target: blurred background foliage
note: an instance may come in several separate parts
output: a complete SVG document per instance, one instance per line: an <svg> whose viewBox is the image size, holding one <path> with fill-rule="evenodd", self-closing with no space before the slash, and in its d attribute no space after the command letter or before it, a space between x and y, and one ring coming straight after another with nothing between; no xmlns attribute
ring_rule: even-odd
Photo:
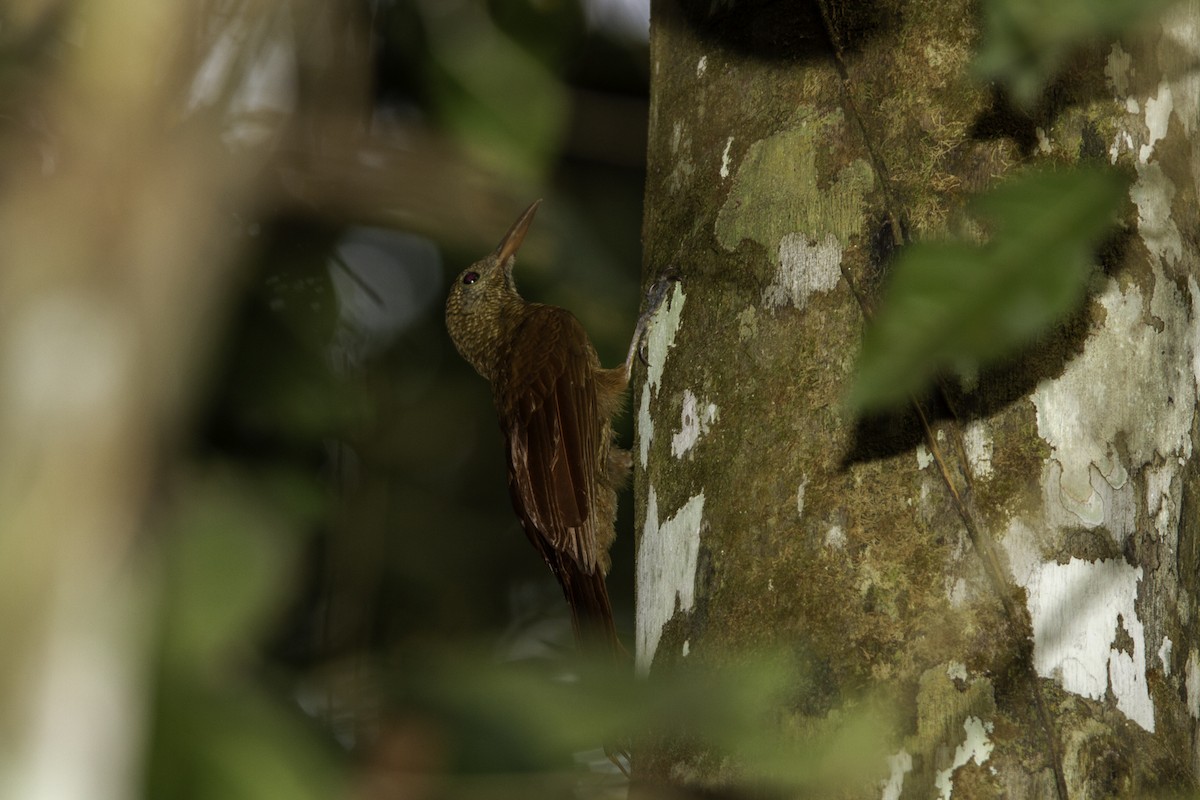
<svg viewBox="0 0 1200 800"><path fill-rule="evenodd" d="M648 0L199 0L174 4L33 0L0 6L0 111L6 156L0 229L45 218L22 269L7 270L0 311L11 311L25 288L78 262L96 267L83 281L154 299L156 259L182 263L178 304L148 305L148 349L192 357L141 362L147 383L183 408L179 415L148 413L134 480L136 534L77 548L101 579L97 594L117 600L119 620L82 633L54 616L54 586L40 587L56 554L79 543L44 522L91 505L86 480L72 485L61 508L25 516L19 501L37 502L3 402L0 427L10 433L0 487L11 511L0 545L0 628L13 654L0 676L7 697L33 685L39 624L94 643L45 685L113 684L128 694L99 700L106 717L89 721L87 704L70 708L66 731L106 730L131 774L70 759L62 740L21 729L26 709L3 722L0 796L209 798L541 797L619 794L623 782L600 748L623 736L659 736L700 754L700 732L772 784L821 792L845 778L878 780L842 759L868 760L887 705L864 698L862 715L831 735L790 717L802 658L780 653L714 675L657 673L648 684L571 661L571 628L558 588L519 530L507 498L499 436L485 384L457 357L444 331L441 306L450 277L490 250L530 199L546 198L516 273L526 296L568 307L583 321L607 364L622 358L637 310L648 83ZM986 74L1041 85L1058 57L1030 58L1016 11L991 39ZM632 514L624 499L610 581L618 623L632 642ZM54 792L104 774L110 791ZM110 462L89 459L87 439L69 457L102 471ZM214 301L204 287L208 279L228 288ZM41 199L73 197L79 209ZM194 222L196 241L175 235Z"/></svg>
<svg viewBox="0 0 1200 800"><path fill-rule="evenodd" d="M589 716L515 719L504 713L567 671L573 644L560 591L517 525L507 495L499 436L486 385L457 356L443 329L442 305L452 275L493 248L519 210L536 196L547 201L523 253L517 277L528 296L569 307L584 321L607 363L619 361L636 313L647 94L647 4L556 0L362 0L307 19L302 7L211 3L202 72L231 57L229 97L211 100L227 137L250 137L232 146L270 147L269 202L243 224L244 281L213 366L188 458L197 470L172 506L166 545L165 650L149 765L150 797L501 796L528 791L535 777L545 797L575 791L575 750L590 750L601 788L616 775L593 733L580 747L539 747L543 730L595 730ZM624 536L612 582L622 627L632 624L632 542ZM491 676L505 662L546 664L533 682L500 687Z"/></svg>
<svg viewBox="0 0 1200 800"><path fill-rule="evenodd" d="M230 269L229 289L211 306L184 290L178 335L196 344L180 390L183 418L137 463L149 482L143 532L124 544L97 542L119 554L113 580L129 584L130 648L110 676L137 700L111 712L129 728L109 730L121 756L104 773L136 772L89 795L190 798L458 797L468 781L475 796L529 795L526 779L550 782L538 796L570 795L594 764L599 788L620 780L587 713L545 721L507 714L547 683L572 704L571 628L559 588L518 527L507 494L499 434L486 384L456 355L443 328L443 302L452 275L492 250L521 208L539 196L546 202L522 253L517 279L528 296L572 308L609 364L622 360L637 311L647 103L648 0L197 0L177 5L40 0L0 6L0 78L7 170L28 177L16 206L44 186L86 197L82 228L110 224L109 240L124 240L123 192L141 193L141 173L125 176L113 153L150 164L158 149L227 185L177 205L165 194L147 196L155 212L210 226ZM89 779L86 763L56 775L28 750L17 714L7 723L0 762L0 796L55 797ZM628 633L632 615L632 536L622 535L611 581L619 623ZM171 229L148 225L127 235L134 251L167 261L181 242L159 242ZM11 583L1 621L38 639L37 613L21 622L14 611L35 601ZM98 267L88 281L144 292L139 272ZM505 663L535 666L533 682L502 684L491 673ZM192 276L198 286L223 274L215 259ZM57 207L55 236L72 241L71 220ZM157 86L166 100L151 102L142 85ZM620 525L629 532L632 515L626 500ZM193 330L183 327L189 312L203 317ZM151 331L167 347L176 331Z"/></svg>

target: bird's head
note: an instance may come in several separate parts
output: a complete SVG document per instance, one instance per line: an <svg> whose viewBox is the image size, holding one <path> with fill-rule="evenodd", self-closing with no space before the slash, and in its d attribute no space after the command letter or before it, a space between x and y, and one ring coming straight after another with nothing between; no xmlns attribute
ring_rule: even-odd
<svg viewBox="0 0 1200 800"><path fill-rule="evenodd" d="M486 257L474 263L458 275L451 288L446 305L446 325L451 338L459 352L479 373L490 380L493 373L497 340L505 333L504 325L516 323L514 310L525 304L516 289L512 273L516 256L541 201L537 199L526 209L511 227L495 250Z"/></svg>

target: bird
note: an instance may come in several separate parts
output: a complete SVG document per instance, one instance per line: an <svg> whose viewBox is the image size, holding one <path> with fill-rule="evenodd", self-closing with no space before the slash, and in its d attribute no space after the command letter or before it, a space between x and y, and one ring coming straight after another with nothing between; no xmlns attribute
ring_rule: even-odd
<svg viewBox="0 0 1200 800"><path fill-rule="evenodd" d="M517 290L513 275L516 257L541 202L537 199L524 210L493 252L463 270L454 281L446 302L446 327L458 352L490 385L505 448L510 498L523 530L560 585L568 605L578 651L588 654L604 651L619 659L626 657L615 627L605 578L610 568L609 550L614 540L618 490L626 483L632 464L630 452L617 444L612 421L622 408L634 361L650 318L666 294L661 281L652 289L652 306L639 318L625 364L605 369L580 321L567 309L525 300Z"/></svg>

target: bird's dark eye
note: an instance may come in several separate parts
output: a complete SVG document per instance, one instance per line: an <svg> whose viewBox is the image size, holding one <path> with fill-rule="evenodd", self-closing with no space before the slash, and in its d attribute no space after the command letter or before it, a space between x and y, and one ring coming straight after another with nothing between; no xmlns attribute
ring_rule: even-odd
<svg viewBox="0 0 1200 800"><path fill-rule="evenodd" d="M463 275L462 282L463 284L468 285L474 284L479 278L479 274L474 271L469 271Z"/></svg>

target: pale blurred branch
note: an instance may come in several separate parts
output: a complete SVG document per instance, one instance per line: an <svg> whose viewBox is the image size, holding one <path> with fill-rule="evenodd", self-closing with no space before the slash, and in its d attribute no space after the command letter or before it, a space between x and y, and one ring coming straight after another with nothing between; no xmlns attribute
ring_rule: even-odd
<svg viewBox="0 0 1200 800"><path fill-rule="evenodd" d="M496 229L503 229L513 206L521 203L535 188L507 184L500 176L474 165L456 146L419 124L396 125L367 137L335 139L342 147L327 146L322 149L285 149L279 154L277 199L283 209L350 223L399 227L445 242L454 242L471 249L493 248Z"/></svg>
<svg viewBox="0 0 1200 800"><path fill-rule="evenodd" d="M263 150L230 150L213 124L179 119L179 97L185 97L199 66L190 38L199 5L183 1L125 0L72 5L24 4L4 21L31 30L63 7L53 69L31 71L28 103L41 121L42 157L31 158L21 120L10 125L2 145L9 160L0 197L0 240L5 268L0 274L0 505L0 636L7 652L0 678L3 725L0 741L0 794L9 797L105 800L139 795L157 599L155 564L131 551L151 513L156 486L170 476L172 456L214 330L220 326L236 262L236 219L260 202Z"/></svg>

